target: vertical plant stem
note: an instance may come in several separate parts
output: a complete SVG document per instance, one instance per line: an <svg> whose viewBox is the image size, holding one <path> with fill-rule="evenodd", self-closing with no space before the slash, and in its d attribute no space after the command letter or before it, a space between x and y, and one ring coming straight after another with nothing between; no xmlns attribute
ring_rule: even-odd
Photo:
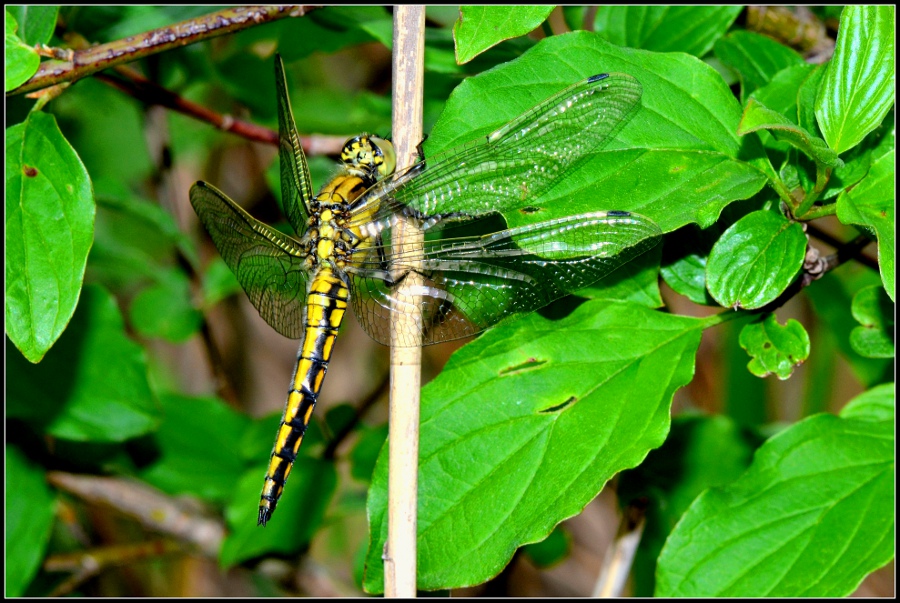
<svg viewBox="0 0 900 603"><path fill-rule="evenodd" d="M420 333L419 297L410 294L410 288L422 285L421 276L413 270L403 279L394 296L399 302L392 320L391 378L389 432L388 533L384 557L385 579L385 597L414 597L416 593L416 529L421 343L411 346L410 334ZM397 6L394 13L393 56L393 139L397 154L398 172L412 164L416 158L416 147L422 139L422 108L424 37L424 6ZM412 222L399 221L392 235L393 252L421 248L424 235Z"/></svg>

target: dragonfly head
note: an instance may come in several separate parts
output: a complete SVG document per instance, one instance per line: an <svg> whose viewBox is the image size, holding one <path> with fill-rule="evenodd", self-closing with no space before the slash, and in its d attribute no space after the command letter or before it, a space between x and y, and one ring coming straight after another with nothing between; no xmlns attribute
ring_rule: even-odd
<svg viewBox="0 0 900 603"><path fill-rule="evenodd" d="M350 139L345 144L341 153L341 159L348 171L352 174L377 180L392 173L396 167L396 156L393 145L390 141L377 137L364 134Z"/></svg>

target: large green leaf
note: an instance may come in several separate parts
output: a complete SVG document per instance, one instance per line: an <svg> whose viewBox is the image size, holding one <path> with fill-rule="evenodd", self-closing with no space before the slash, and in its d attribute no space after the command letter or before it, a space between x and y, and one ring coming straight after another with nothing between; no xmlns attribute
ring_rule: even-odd
<svg viewBox="0 0 900 603"><path fill-rule="evenodd" d="M652 6L598 6L594 18L594 31L600 33L612 44L660 52L684 52L701 58L711 49L715 41L725 33L742 10L742 6L684 6L656 5ZM574 29L580 25L572 24Z"/></svg>
<svg viewBox="0 0 900 603"><path fill-rule="evenodd" d="M746 99L752 92L770 82L775 75L784 69L803 64L803 59L797 52L765 36L753 32L738 30L720 38L715 44L715 54L722 62L736 72L740 78L742 86L741 99Z"/></svg>
<svg viewBox="0 0 900 603"><path fill-rule="evenodd" d="M5 8L8 13L12 14L19 26L18 34L24 42L30 46L49 43L56 25L59 6L49 5L20 5L14 6L10 5Z"/></svg>
<svg viewBox="0 0 900 603"><path fill-rule="evenodd" d="M550 321L535 314L493 330L455 354L440 375L422 391L418 528L418 587L429 590L482 583L502 569L518 546L544 540L556 524L580 512L618 471L635 466L666 437L672 393L691 380L695 353L705 321L656 312L634 303L586 302L564 320ZM371 531L364 587L370 592L382 591L382 554L386 533L387 446L376 465L368 503Z"/></svg>
<svg viewBox="0 0 900 603"><path fill-rule="evenodd" d="M854 147L879 124L895 102L895 6L848 6L842 12L835 51L819 93L816 104L816 115L823 134L830 147L840 153Z"/></svg>
<svg viewBox="0 0 900 603"><path fill-rule="evenodd" d="M728 486L707 491L693 503L670 536L658 560L656 597L838 597L850 594L868 573L887 563L894 556L894 400L893 383L875 389L839 416L815 415L777 434L759 449L748 472Z"/></svg>
<svg viewBox="0 0 900 603"><path fill-rule="evenodd" d="M90 286L85 288L76 312L68 329L40 364L31 365L7 343L7 371L9 378L7 385L7 415L25 420L38 432L64 439L82 442L120 442L153 431L159 423L159 409L147 380L147 367L143 349L125 335L123 321L113 298L100 287Z"/></svg>
<svg viewBox="0 0 900 603"><path fill-rule="evenodd" d="M226 501L233 494L234 486L246 469L246 464L238 444L249 423L249 419L226 406L221 400L209 398L194 398L173 394L160 395L163 421L155 436L159 452L158 459L140 473L140 477L154 486L174 495L190 493L207 500Z"/></svg>
<svg viewBox="0 0 900 603"><path fill-rule="evenodd" d="M64 330L78 303L88 253L92 243L95 207L89 176L78 156L61 133L53 116L35 111L24 122L6 130L6 162L6 332L29 361L38 363Z"/></svg>
<svg viewBox="0 0 900 603"><path fill-rule="evenodd" d="M540 199L530 199L528 205L539 210L530 213L514 212L505 216L511 226L601 209L633 210L654 219L666 233L692 221L708 227L730 201L751 197L765 184L764 153L756 140L736 135L741 109L715 70L688 55L655 53L614 47L595 34L580 32L547 38L513 62L464 81L453 93L425 146L426 158L487 134L567 86L589 76L605 72L624 72L636 77L643 87L642 109L604 150L585 162Z"/></svg>
<svg viewBox="0 0 900 603"><path fill-rule="evenodd" d="M24 596L26 588L40 567L53 525L55 506L55 498L47 484L44 471L28 461L18 448L7 444L5 449L6 457L5 467L6 475L5 516L5 572L6 580L5 595L10 598Z"/></svg>
<svg viewBox="0 0 900 603"><path fill-rule="evenodd" d="M555 6L494 6L461 6L459 18L453 28L456 50L456 61L461 64L466 63L482 52L505 40L528 34L546 20Z"/></svg>

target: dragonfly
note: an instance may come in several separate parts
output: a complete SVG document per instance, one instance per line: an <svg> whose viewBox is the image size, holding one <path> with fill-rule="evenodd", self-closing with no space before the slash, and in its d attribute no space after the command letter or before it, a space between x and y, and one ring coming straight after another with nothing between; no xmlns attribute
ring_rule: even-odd
<svg viewBox="0 0 900 603"><path fill-rule="evenodd" d="M262 318L283 336L302 339L284 411L267 468L259 504L258 524L265 526L276 508L318 399L341 322L349 305L364 330L375 340L385 345L418 346L465 338L539 308L595 282L655 246L662 232L650 218L622 210L595 211L476 235L464 230L502 212L527 207L615 137L640 107L642 86L628 74L599 74L569 86L487 136L449 152L423 158L406 170L397 170L393 146L388 140L364 134L348 140L342 151L339 172L314 195L309 170L293 118L282 60L276 55L275 64L278 102L280 174L284 213L299 237L291 237L255 219L225 194L201 180L192 186L189 199L220 253ZM424 239L405 245L391 243L399 222L411 223L424 234ZM393 319L399 314L415 317L402 323Z"/></svg>

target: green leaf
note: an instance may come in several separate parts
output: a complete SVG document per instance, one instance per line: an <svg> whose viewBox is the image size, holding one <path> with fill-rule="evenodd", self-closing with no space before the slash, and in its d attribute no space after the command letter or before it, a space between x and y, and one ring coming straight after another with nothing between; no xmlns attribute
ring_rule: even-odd
<svg viewBox="0 0 900 603"><path fill-rule="evenodd" d="M840 153L854 147L872 130L878 126L894 103L895 93L895 6L847 6L841 16L835 51L816 102L816 115L825 139L831 148Z"/></svg>
<svg viewBox="0 0 900 603"><path fill-rule="evenodd" d="M564 560L569 554L571 547L571 537L565 529L559 524L543 541L531 544L525 545L522 550L537 568L548 568Z"/></svg>
<svg viewBox="0 0 900 603"><path fill-rule="evenodd" d="M778 140L783 141L802 151L817 163L825 167L835 168L843 166L843 162L834 151L827 147L825 141L812 135L804 129L796 125L785 116L766 107L756 99L751 98L745 107L743 116L737 132L742 135L761 130L769 131Z"/></svg>
<svg viewBox="0 0 900 603"><path fill-rule="evenodd" d="M875 358L893 358L895 354L894 349L894 306L882 287L874 286L862 289L854 296L851 308L854 318L862 325L853 329L850 336L850 344L856 352L863 356Z"/></svg>
<svg viewBox="0 0 900 603"><path fill-rule="evenodd" d="M530 199L528 205L537 210L527 214L517 211L504 216L512 227L525 223L605 209L633 211L652 218L666 233L693 221L708 227L730 201L751 197L767 182L763 168L764 152L757 141L736 136L741 109L715 70L686 55L653 53L619 48L586 31L546 38L515 61L466 80L453 93L425 145L426 158L484 136L569 85L598 72L625 72L637 78L643 87L642 108L607 147L569 173L566 178L539 199Z"/></svg>
<svg viewBox="0 0 900 603"><path fill-rule="evenodd" d="M868 174L853 188L840 194L837 201L837 216L842 223L859 225L874 232L878 240L878 253L879 267L885 289L892 300L895 300L895 271L894 266L895 240L895 193L894 189L895 169L895 153L893 149L872 163Z"/></svg>
<svg viewBox="0 0 900 603"><path fill-rule="evenodd" d="M28 461L18 448L7 444L5 448L6 493L5 520L5 543L6 577L5 595L9 598L24 596L27 587L40 568L53 527L55 511L55 497L48 486L43 469Z"/></svg>
<svg viewBox="0 0 900 603"><path fill-rule="evenodd" d="M142 290L133 300L130 309L130 318L136 330L141 334L148 337L158 337L174 343L184 342L198 331L202 323L203 316L193 305L191 301L190 281L180 269L174 268L157 274L155 284Z"/></svg>
<svg viewBox="0 0 900 603"><path fill-rule="evenodd" d="M34 111L25 122L6 130L6 327L8 336L30 361L38 363L64 330L78 303L87 257L92 242L95 207L89 176L79 158L60 131L53 116Z"/></svg>
<svg viewBox="0 0 900 603"><path fill-rule="evenodd" d="M5 91L8 92L18 87L32 77L36 72L40 63L40 57L34 49L23 42L16 33L19 27L14 16L7 10L5 14Z"/></svg>
<svg viewBox="0 0 900 603"><path fill-rule="evenodd" d="M246 468L246 464L237 445L250 422L247 417L236 412L217 398L195 398L173 394L161 394L160 401L164 420L155 435L160 457L138 474L143 480L172 495L192 494L208 501L225 502L232 495L235 483L240 479Z"/></svg>
<svg viewBox="0 0 900 603"><path fill-rule="evenodd" d="M716 40L726 32L743 8L739 6L680 6L659 5L655 6L597 6L594 21L594 31L601 33L610 43L659 52L684 52L701 58L708 53Z"/></svg>
<svg viewBox="0 0 900 603"><path fill-rule="evenodd" d="M460 6L460 15L453 27L457 63L462 64L469 62L479 54L505 40L525 35L541 25L549 16L555 6Z"/></svg>
<svg viewBox="0 0 900 603"><path fill-rule="evenodd" d="M334 463L308 458L298 458L291 472L290 487L285 488L283 496L279 499L277 516L266 528L257 526L259 498L266 467L260 466L246 472L236 486L231 502L226 509L226 520L230 533L223 542L219 560L221 565L226 568L263 555L294 555L308 546L312 537L320 527L326 510L338 484Z"/></svg>
<svg viewBox="0 0 900 603"><path fill-rule="evenodd" d="M635 558L633 568L635 596L642 597L652 596L657 559L666 539L688 507L700 493L710 487L724 485L734 480L749 466L756 443L736 423L724 416L682 416L673 417L671 432L662 447L650 452L644 462L637 468L623 472L619 477L617 492L621 507L628 505L646 505L646 523Z"/></svg>
<svg viewBox="0 0 900 603"><path fill-rule="evenodd" d="M816 101L819 91L828 69L827 65L816 65L812 70L800 86L797 94L798 116L798 124L810 132L820 132L815 112Z"/></svg>
<svg viewBox="0 0 900 603"><path fill-rule="evenodd" d="M30 46L48 43L53 35L60 6L48 5L25 5L11 6L6 7L7 12L13 16L19 25L19 34L22 40Z"/></svg>
<svg viewBox="0 0 900 603"><path fill-rule="evenodd" d="M122 318L112 297L99 286L87 286L84 291L69 328L39 365L31 365L7 343L8 400L7 415L20 418L31 424L37 432L64 439L85 442L120 442L153 431L159 423L159 408L147 382L147 368L143 349L125 336Z"/></svg>
<svg viewBox="0 0 900 603"><path fill-rule="evenodd" d="M769 313L764 319L747 325L741 330L739 344L753 358L748 365L748 371L761 378L774 373L779 379L784 380L790 377L795 367L802 363L809 357L810 345L809 335L800 323L790 318L784 326L778 324L774 313Z"/></svg>
<svg viewBox="0 0 900 603"><path fill-rule="evenodd" d="M810 417L774 436L757 451L750 469L731 485L706 491L693 503L669 537L658 561L656 597L841 597L852 593L866 575L888 562L894 556L894 424L892 411L887 418L862 420L857 416L837 417L825 414Z"/></svg>
<svg viewBox="0 0 900 603"><path fill-rule="evenodd" d="M803 59L797 52L765 36L740 29L717 40L715 44L715 54L721 62L732 69L740 78L742 85L741 99L747 99L752 92L770 82L775 75L783 69L803 64Z"/></svg>
<svg viewBox="0 0 900 603"><path fill-rule="evenodd" d="M707 281L710 293L717 302L726 307L750 309L760 308L778 297L794 279L802 267L807 242L802 227L799 223L789 221L773 211L760 210L747 215L726 230L711 251L707 265Z"/></svg>
<svg viewBox="0 0 900 603"><path fill-rule="evenodd" d="M220 256L216 256L207 267L203 275L202 283L203 295L203 300L202 304L204 308L208 308L218 303L224 299L232 295L241 293L242 289L234 274Z"/></svg>
<svg viewBox="0 0 900 603"><path fill-rule="evenodd" d="M669 405L675 390L689 382L703 321L656 312L633 303L586 302L564 320L550 321L534 314L489 332L451 357L443 372L422 391L418 528L418 588L428 590L481 583L500 571L518 546L545 539L557 523L581 511L617 471L638 465L649 450L661 444L669 427ZM386 532L387 448L383 450L376 466L367 506L372 528L365 579L365 590L374 593L382 590L382 553Z"/></svg>

